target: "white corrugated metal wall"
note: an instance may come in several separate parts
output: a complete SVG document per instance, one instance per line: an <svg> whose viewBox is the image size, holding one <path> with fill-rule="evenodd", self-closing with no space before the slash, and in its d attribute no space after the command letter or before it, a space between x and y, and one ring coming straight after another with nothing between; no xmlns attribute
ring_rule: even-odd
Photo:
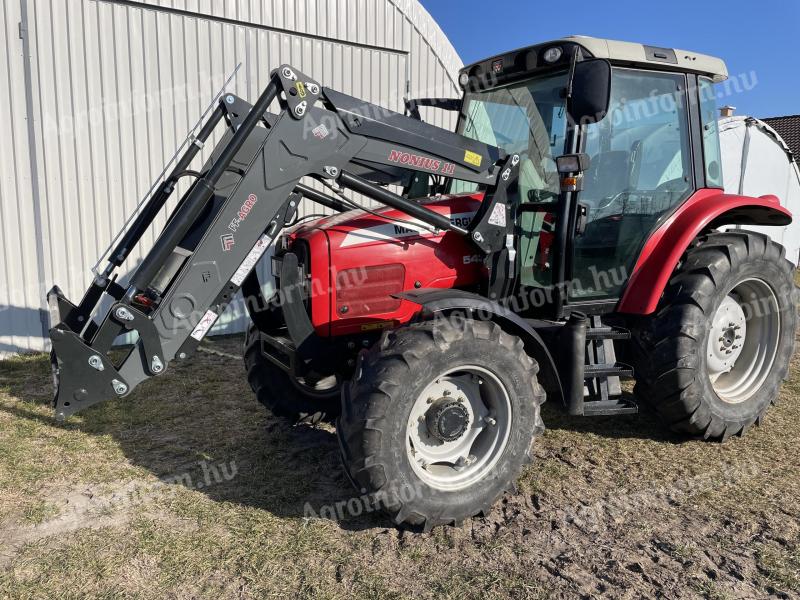
<svg viewBox="0 0 800 600"><path fill-rule="evenodd" d="M46 348L43 333L47 324L43 295L56 282L76 302L91 280L90 268L138 203L235 66L243 65L229 91L254 101L273 67L288 62L327 85L395 110L402 110L402 96L457 96L456 74L461 62L439 28L416 0L4 0L2 18L2 58L0 134L3 138L0 188L3 259L0 263L0 354ZM217 331L241 331L245 320L234 310L219 323ZM440 111L429 111L425 118L448 129L454 124ZM143 255L134 253L122 272L130 272ZM157 232L156 228L142 242L146 249Z"/></svg>

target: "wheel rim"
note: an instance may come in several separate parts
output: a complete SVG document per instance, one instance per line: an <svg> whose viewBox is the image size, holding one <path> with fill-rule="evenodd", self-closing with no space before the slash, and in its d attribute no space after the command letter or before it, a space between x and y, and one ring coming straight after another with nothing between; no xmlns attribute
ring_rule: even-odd
<svg viewBox="0 0 800 600"><path fill-rule="evenodd" d="M448 491L464 489L481 479L493 469L505 450L510 435L512 412L509 394L497 376L482 367L464 366L444 372L425 388L412 407L407 426L407 457L413 469L420 479L432 487Z"/></svg>
<svg viewBox="0 0 800 600"><path fill-rule="evenodd" d="M753 278L742 281L736 285L724 299L712 318L707 349L709 379L718 397L728 404L739 404L751 398L761 387L771 371L775 361L780 337L781 316L776 294L764 280Z"/></svg>
<svg viewBox="0 0 800 600"><path fill-rule="evenodd" d="M337 375L332 375L313 381L307 381L306 378L290 376L291 383L301 392L309 396L325 399L339 396L340 392L340 381Z"/></svg>

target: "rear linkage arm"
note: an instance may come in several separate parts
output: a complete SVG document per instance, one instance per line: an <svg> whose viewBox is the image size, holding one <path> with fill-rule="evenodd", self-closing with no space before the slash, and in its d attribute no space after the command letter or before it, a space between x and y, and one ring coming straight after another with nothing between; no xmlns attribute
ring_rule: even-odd
<svg viewBox="0 0 800 600"><path fill-rule="evenodd" d="M224 96L176 166L157 189L111 253L107 268L98 274L79 305L71 304L56 286L47 294L51 313L52 364L56 386L54 405L58 419L110 398L126 396L145 379L163 374L172 360L190 357L284 226L290 222L302 197L341 211L342 204L299 183L303 177L333 180L435 227L467 236L491 259L490 269L513 277L513 257L509 263L513 217L507 194L517 178L519 156L506 156L495 148L325 88L287 64L273 72L268 84L253 107L233 95ZM370 181L391 182L410 169L471 181L487 187L486 199L468 231L422 205L392 193ZM161 211L177 183L222 120L228 129L195 181L178 204L156 242L125 286L118 284L114 272L122 264ZM148 306L141 303L142 294L157 289L153 283L178 250L185 259ZM134 348L116 365L107 355L119 334L138 333ZM276 100L282 109L276 116L267 111Z"/></svg>

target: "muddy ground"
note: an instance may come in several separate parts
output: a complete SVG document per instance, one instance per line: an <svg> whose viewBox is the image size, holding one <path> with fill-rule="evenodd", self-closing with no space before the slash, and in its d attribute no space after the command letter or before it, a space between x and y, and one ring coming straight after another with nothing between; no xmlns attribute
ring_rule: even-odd
<svg viewBox="0 0 800 600"><path fill-rule="evenodd" d="M631 417L569 420L550 405L543 416L548 429L535 448L536 460L519 481L519 493L505 497L488 516L425 534L397 531L380 515L362 510L340 468L334 434L329 428L289 427L260 410L247 386L239 359L240 339L207 342L195 360L141 386L128 400L104 404L59 424L51 419L49 361L43 356L28 356L0 363L0 598L122 597L141 598L593 598L800 598L800 362L795 358L792 376L762 427L722 445L687 440L664 432L650 412Z"/></svg>

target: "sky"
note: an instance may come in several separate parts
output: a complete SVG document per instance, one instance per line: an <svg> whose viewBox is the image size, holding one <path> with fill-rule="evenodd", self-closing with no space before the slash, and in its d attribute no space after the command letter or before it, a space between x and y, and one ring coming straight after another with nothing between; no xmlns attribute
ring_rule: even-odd
<svg viewBox="0 0 800 600"><path fill-rule="evenodd" d="M730 74L738 79L740 92L725 98L723 103L735 106L737 115L751 115L759 118L800 114L800 0L670 0L659 3L640 0L570 0L566 1L518 0L495 2L484 0L420 0L439 24L466 64L506 51L573 34L636 42L654 46L683 49L716 56L725 60Z"/></svg>

